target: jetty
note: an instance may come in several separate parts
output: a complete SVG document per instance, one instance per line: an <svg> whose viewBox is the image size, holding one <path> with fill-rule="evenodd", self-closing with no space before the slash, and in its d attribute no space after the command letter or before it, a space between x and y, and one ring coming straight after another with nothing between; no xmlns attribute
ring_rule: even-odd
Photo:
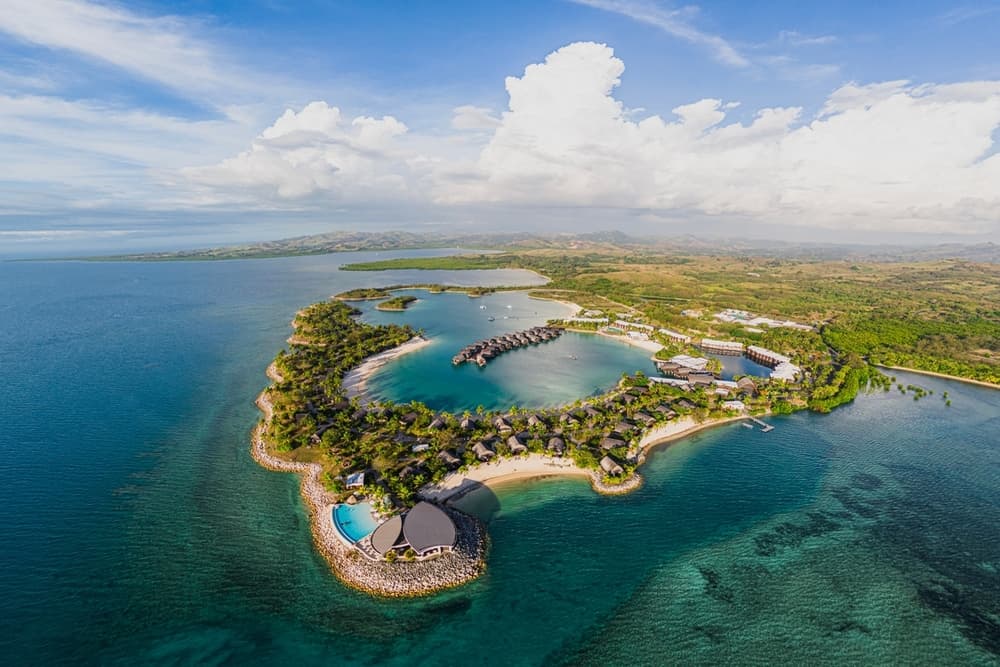
<svg viewBox="0 0 1000 667"><path fill-rule="evenodd" d="M774 430L774 426L766 423L754 417L748 417L748 419L756 424L761 427L761 431L765 433Z"/></svg>
<svg viewBox="0 0 1000 667"><path fill-rule="evenodd" d="M465 363L475 363L481 367L486 366L488 362L503 353L515 349L547 342L555 339L563 333L563 329L556 327L541 326L521 331L504 334L466 346L453 357L452 362L456 366Z"/></svg>

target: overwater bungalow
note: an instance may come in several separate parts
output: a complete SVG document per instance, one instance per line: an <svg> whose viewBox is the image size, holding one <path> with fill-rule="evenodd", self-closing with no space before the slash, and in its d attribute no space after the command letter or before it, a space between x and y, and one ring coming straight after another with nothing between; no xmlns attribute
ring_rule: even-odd
<svg viewBox="0 0 1000 667"><path fill-rule="evenodd" d="M601 459L600 464L601 468L609 475L614 476L619 476L624 474L624 469L616 462L608 456L605 456Z"/></svg>

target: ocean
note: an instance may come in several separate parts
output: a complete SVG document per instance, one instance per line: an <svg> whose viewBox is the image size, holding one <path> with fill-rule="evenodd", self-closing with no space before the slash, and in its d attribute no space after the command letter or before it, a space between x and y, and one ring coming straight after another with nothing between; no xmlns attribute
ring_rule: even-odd
<svg viewBox="0 0 1000 667"><path fill-rule="evenodd" d="M896 378L934 391L918 402L896 390L867 395L829 415L801 414L767 419L777 427L767 434L727 424L655 451L642 471L646 483L638 492L622 498L598 497L579 479L548 479L507 485L466 499L467 509L488 520L491 539L486 575L468 586L427 598L398 601L373 599L342 587L313 548L295 477L262 470L249 457L248 432L259 417L252 400L267 383L263 370L288 337L290 318L302 306L353 287L418 282L532 284L538 276L517 271L355 273L336 270L347 261L449 252L417 251L221 262L117 263L57 262L0 263L0 664L337 664L803 664L998 664L1000 650L1000 391L895 371ZM450 356L471 337L531 326L564 311L561 305L507 293L478 299L414 292L422 300L405 313L376 313L366 303L366 320L407 322L424 329L436 343L383 368L368 385L373 395L455 409L555 404L602 391L625 372L652 371L647 352L582 334L502 356L485 369L451 367Z"/></svg>

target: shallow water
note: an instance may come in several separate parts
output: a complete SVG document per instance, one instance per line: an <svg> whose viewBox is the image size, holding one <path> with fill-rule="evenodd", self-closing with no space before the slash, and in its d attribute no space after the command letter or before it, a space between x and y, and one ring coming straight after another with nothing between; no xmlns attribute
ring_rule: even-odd
<svg viewBox="0 0 1000 667"><path fill-rule="evenodd" d="M476 499L477 511L489 518L492 543L486 576L468 586L424 600L378 601L342 588L313 549L294 477L262 470L248 457L248 431L258 417L252 398L267 383L262 371L289 333L288 322L300 306L352 287L416 281L513 282L527 273L339 273L338 263L377 255L337 256L231 262L147 264L0 264L0 413L5 427L0 433L0 662L7 664L458 664L642 664L797 663L996 664L1000 639L1000 392L898 372L899 379L936 391L918 403L898 392L868 396L827 416L801 414L771 420L778 428L767 434L730 425L698 434L654 453L644 470L645 487L625 498L598 498L581 479L549 479L501 487ZM466 389L451 394L430 354L401 359L376 378L379 391L404 397L435 383L425 396L443 406L489 399L488 383L518 380L497 403L525 397L546 404L614 381L614 374L555 381L557 350L540 344L468 374ZM556 342L623 355L608 366L648 363L645 353L611 341L580 336ZM475 305L467 332L454 324L456 340L479 331L476 300L457 295L440 296ZM559 305L524 301L531 318ZM402 317L416 318L439 298L428 298ZM449 363L439 370L448 379L458 378Z"/></svg>

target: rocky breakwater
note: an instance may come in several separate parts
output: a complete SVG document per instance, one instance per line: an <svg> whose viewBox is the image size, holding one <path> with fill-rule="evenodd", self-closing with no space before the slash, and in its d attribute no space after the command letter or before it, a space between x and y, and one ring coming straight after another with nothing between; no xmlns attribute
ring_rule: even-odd
<svg viewBox="0 0 1000 667"><path fill-rule="evenodd" d="M481 367L485 366L489 361L506 352L518 348L550 341L558 337L563 333L563 329L557 327L539 326L527 330L505 334L475 343L465 347L451 360L455 366L464 363L475 363Z"/></svg>
<svg viewBox="0 0 1000 667"><path fill-rule="evenodd" d="M321 481L322 467L315 463L288 461L270 452L266 436L267 429L273 414L273 406L266 388L258 397L256 403L265 418L253 429L251 453L256 462L269 470L300 474L300 491L309 511L311 530L315 546L327 560L338 579L350 587L375 595L386 597L416 597L461 585L478 577L485 569L485 553L488 545L485 527L475 518L451 508L446 509L456 525L457 542L453 551L431 559L415 561L402 560L394 562L369 560L356 549L343 543L336 534L331 520L334 500ZM283 381L273 364L268 369L268 376L275 382Z"/></svg>

